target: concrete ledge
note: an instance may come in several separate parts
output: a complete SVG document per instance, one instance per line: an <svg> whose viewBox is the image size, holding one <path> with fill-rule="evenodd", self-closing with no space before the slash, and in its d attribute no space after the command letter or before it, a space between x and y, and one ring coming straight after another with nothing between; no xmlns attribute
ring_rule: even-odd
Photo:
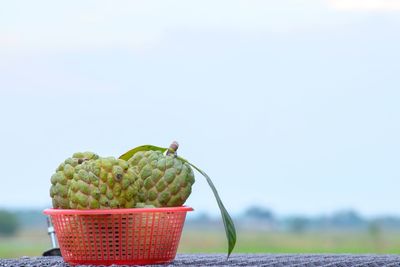
<svg viewBox="0 0 400 267"><path fill-rule="evenodd" d="M400 255L366 255L344 254L234 254L227 262L225 254L178 254L174 262L169 265L160 265L163 266L269 266L273 267L284 266L305 266L309 267L322 266L342 267L353 266L364 266L372 267L385 266L389 267L400 266ZM65 263L61 257L22 257L18 259L0 259L0 267L37 267L42 266L65 267L70 266Z"/></svg>

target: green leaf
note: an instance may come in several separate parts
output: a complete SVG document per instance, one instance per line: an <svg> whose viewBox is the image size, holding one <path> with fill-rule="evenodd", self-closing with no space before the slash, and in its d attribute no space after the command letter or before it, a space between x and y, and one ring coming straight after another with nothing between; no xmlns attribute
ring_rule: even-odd
<svg viewBox="0 0 400 267"><path fill-rule="evenodd" d="M128 160L136 153L140 151L161 151L163 154L167 149L168 148L164 148L151 145L143 145L130 150L119 157L119 159Z"/></svg>
<svg viewBox="0 0 400 267"><path fill-rule="evenodd" d="M236 230L233 221L230 216L223 204L213 183L209 176L203 171L185 159L181 157L178 156L178 159L188 163L190 165L205 177L209 185L213 192L219 207L223 221L228 242L228 259L235 246L236 242Z"/></svg>
<svg viewBox="0 0 400 267"><path fill-rule="evenodd" d="M191 163L187 160L183 158L178 156L177 158L187 163L195 169L204 176L209 185L213 192L220 210L224 225L227 239L228 243L228 259L235 246L236 242L236 230L232 219L223 204L213 183L210 177L203 171ZM151 150L156 151L160 151L163 153L168 150L168 148L164 148L151 145L143 145L130 150L119 157L121 159L125 160L129 160L136 152L143 151L149 151Z"/></svg>

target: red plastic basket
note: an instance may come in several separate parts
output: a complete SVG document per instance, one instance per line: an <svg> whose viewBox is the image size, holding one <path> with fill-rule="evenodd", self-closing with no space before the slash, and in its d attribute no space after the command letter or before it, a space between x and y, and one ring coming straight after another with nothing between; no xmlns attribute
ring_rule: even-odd
<svg viewBox="0 0 400 267"><path fill-rule="evenodd" d="M45 209L44 213L51 216L57 236L62 256L66 262L72 265L84 264L101 265L137 265L167 263L171 262L175 257L186 215L193 208L182 206L184 207L162 208L111 209L85 210L59 209Z"/></svg>

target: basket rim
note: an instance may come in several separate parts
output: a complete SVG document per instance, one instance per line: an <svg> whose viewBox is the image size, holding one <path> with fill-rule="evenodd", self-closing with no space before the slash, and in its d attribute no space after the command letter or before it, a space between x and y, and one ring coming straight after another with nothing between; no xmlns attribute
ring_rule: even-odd
<svg viewBox="0 0 400 267"><path fill-rule="evenodd" d="M68 209L49 208L44 210L43 213L47 215L90 215L113 214L120 214L143 213L167 212L184 212L193 211L194 209L190 207L186 206L181 206L177 207L173 207L151 208L132 208L110 209L92 209L88 210Z"/></svg>

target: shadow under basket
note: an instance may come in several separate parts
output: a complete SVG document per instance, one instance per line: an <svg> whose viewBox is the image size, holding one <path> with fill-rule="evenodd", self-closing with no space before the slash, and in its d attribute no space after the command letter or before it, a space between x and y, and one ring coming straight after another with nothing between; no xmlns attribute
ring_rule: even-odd
<svg viewBox="0 0 400 267"><path fill-rule="evenodd" d="M175 259L187 211L194 210L189 207L158 208L112 209L82 210L62 209L44 209L44 214L51 216L64 261L72 265L84 264L99 265L138 265L168 263Z"/></svg>

